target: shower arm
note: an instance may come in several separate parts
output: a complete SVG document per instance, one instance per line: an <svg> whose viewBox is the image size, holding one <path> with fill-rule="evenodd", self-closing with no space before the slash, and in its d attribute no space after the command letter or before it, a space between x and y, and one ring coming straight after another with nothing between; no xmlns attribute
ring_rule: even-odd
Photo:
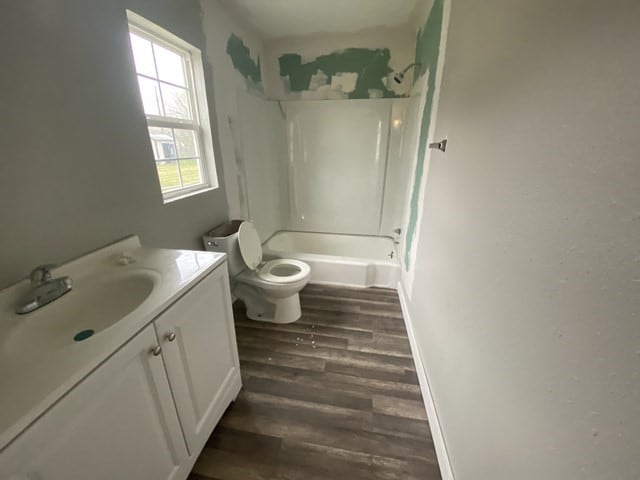
<svg viewBox="0 0 640 480"><path fill-rule="evenodd" d="M414 62L403 69L400 73L404 74L410 69L413 67L420 65L422 64L418 62Z"/></svg>
<svg viewBox="0 0 640 480"><path fill-rule="evenodd" d="M401 84L403 81L405 77L405 73L410 69L417 66L421 66L422 64L418 62L414 62L406 67L401 71L394 74L393 79L396 83Z"/></svg>

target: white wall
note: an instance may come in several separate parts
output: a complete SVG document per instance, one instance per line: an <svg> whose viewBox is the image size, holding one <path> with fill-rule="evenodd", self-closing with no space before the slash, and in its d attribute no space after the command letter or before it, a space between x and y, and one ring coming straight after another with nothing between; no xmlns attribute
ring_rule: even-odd
<svg viewBox="0 0 640 480"><path fill-rule="evenodd" d="M229 217L235 219L245 219L249 217L244 159L241 150L241 134L236 93L239 89L260 94L255 85L250 85L239 71L234 68L231 58L226 50L229 37L233 34L241 38L243 42L250 50L252 59L260 58L264 76L264 52L263 39L244 22L233 14L218 0L201 0L202 10L202 26L206 37L207 57L212 66L219 139L224 172L224 178L229 209Z"/></svg>
<svg viewBox="0 0 640 480"><path fill-rule="evenodd" d="M638 121L640 114L640 62L640 5L637 1L552 0L454 0L452 8L436 136L450 139L447 153L432 157L417 251L413 299L409 307L456 480L497 480L640 479L640 175Z"/></svg>
<svg viewBox="0 0 640 480"><path fill-rule="evenodd" d="M0 288L23 279L36 264L63 262L130 234L140 234L143 243L165 247L202 248L200 234L228 217L223 188L164 205L156 172L130 51L125 8L131 9L204 50L199 4L194 1L153 0L69 1L48 2L25 0L18 2L4 2L0 19L0 111L4 119L0 131L0 253ZM210 68L204 65L210 104L213 108ZM211 111L212 126L215 133L215 117ZM214 147L219 154L214 132Z"/></svg>
<svg viewBox="0 0 640 480"><path fill-rule="evenodd" d="M414 36L414 40L419 31L423 27L426 20L434 3L434 0L418 0L414 11L411 19L410 20L410 25L413 31Z"/></svg>

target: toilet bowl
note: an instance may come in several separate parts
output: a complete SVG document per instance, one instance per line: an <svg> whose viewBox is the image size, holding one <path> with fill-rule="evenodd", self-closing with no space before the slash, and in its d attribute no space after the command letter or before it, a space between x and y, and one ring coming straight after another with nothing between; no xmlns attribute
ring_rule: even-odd
<svg viewBox="0 0 640 480"><path fill-rule="evenodd" d="M241 223L234 238L213 242L221 247L229 257L228 262L232 286L232 293L246 304L247 317L253 320L277 323L291 323L299 319L301 315L299 292L308 282L310 277L310 266L302 261L291 259L277 259L263 262L261 242L253 223L246 221Z"/></svg>

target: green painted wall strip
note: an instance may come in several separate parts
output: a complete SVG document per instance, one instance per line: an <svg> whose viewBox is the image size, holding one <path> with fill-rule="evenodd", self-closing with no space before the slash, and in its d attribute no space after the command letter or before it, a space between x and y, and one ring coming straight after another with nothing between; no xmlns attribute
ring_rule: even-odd
<svg viewBox="0 0 640 480"><path fill-rule="evenodd" d="M242 39L234 34L231 34L227 42L226 51L230 58L235 69L242 74L245 79L250 80L256 84L260 84L262 80L260 64L260 60L259 56L256 63L251 57L250 49L245 45Z"/></svg>
<svg viewBox="0 0 640 480"><path fill-rule="evenodd" d="M416 49L415 62L420 64L414 69L414 83L421 76L428 73L426 100L422 116L419 139L419 143L414 180L411 193L409 217L405 239L404 264L407 271L410 267L410 258L417 225L419 205L420 189L424 172L428 138L432 112L434 95L443 19L444 0L435 0L425 25L418 33L416 43Z"/></svg>
<svg viewBox="0 0 640 480"><path fill-rule="evenodd" d="M370 98L369 90L375 90L381 92L384 98L394 98L399 96L385 85L385 81L393 70L389 67L390 55L389 49L348 48L344 50L334 52L330 54L317 57L314 61L303 63L300 55L292 53L284 54L279 57L280 75L289 77L291 92L299 92L309 90L312 77L319 70L325 73L329 78L341 73L354 73L358 75L355 90L349 93L348 98L354 99Z"/></svg>

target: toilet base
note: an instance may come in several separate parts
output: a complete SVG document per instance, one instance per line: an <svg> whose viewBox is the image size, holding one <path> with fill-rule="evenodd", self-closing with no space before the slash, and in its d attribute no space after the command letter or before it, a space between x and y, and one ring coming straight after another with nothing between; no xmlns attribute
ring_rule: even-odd
<svg viewBox="0 0 640 480"><path fill-rule="evenodd" d="M235 286L233 292L238 298L244 302L247 310L247 317L253 320L267 322L282 324L292 323L298 320L301 316L300 298L297 292L290 296L282 298L269 297L260 292L254 287L240 283Z"/></svg>

